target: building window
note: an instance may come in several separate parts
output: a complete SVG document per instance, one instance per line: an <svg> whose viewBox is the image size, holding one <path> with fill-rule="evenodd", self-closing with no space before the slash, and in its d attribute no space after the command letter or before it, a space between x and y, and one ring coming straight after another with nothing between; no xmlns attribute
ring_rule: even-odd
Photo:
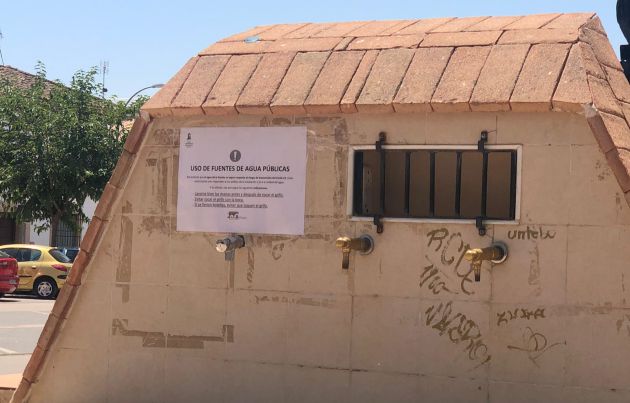
<svg viewBox="0 0 630 403"><path fill-rule="evenodd" d="M479 152L476 147L444 148L420 148L387 146L382 152L358 147L353 150L352 178L352 215L356 217L369 217L380 216L386 218L414 219L469 220L480 218L485 220L512 221L517 218L517 189L519 158L519 148L488 148Z"/></svg>
<svg viewBox="0 0 630 403"><path fill-rule="evenodd" d="M57 230L55 235L55 239L53 239L52 245L56 247L67 248L75 248L79 247L80 239L81 234L82 222L80 218L76 218L74 226L62 220L59 220Z"/></svg>

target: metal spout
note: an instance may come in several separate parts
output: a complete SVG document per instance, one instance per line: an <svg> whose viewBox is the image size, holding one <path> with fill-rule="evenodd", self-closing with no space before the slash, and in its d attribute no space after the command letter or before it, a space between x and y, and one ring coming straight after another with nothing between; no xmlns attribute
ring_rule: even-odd
<svg viewBox="0 0 630 403"><path fill-rule="evenodd" d="M221 253L225 253L225 261L232 261L234 258L234 254L235 250L241 248L245 246L245 238L241 235L233 235L216 241L215 246L216 251Z"/></svg>
<svg viewBox="0 0 630 403"><path fill-rule="evenodd" d="M496 264L504 262L507 258L508 253L507 246L503 243L498 242L489 247L483 248L470 249L465 252L464 257L466 260L470 261L474 272L475 282L479 282L481 277L481 268L483 261L490 261Z"/></svg>
<svg viewBox="0 0 630 403"><path fill-rule="evenodd" d="M349 262L350 252L353 250L359 251L363 254L369 254L373 249L374 243L372 238L368 235L363 235L357 238L350 238L345 236L337 238L335 243L336 247L341 249L342 253L342 269L349 269Z"/></svg>

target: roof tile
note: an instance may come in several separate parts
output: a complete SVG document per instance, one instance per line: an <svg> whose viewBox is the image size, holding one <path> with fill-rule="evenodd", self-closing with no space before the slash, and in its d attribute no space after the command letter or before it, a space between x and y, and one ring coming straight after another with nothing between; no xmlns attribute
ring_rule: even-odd
<svg viewBox="0 0 630 403"><path fill-rule="evenodd" d="M243 89L253 73L262 56L258 55L237 55L231 57L226 66L214 85L202 107L206 114L216 115L217 114L233 114L237 112L235 106L237 100Z"/></svg>
<svg viewBox="0 0 630 403"><path fill-rule="evenodd" d="M175 97L188 77L198 60L198 57L192 57L156 94L155 94L143 105L141 109L149 112L153 116L166 116L172 114L170 107L172 101Z"/></svg>
<svg viewBox="0 0 630 403"><path fill-rule="evenodd" d="M334 37L328 38L314 38L292 39L283 39L273 42L265 51L266 53L275 52L309 52L328 51L332 50L344 39L340 37Z"/></svg>
<svg viewBox="0 0 630 403"><path fill-rule="evenodd" d="M237 54L246 54L261 53L265 51L270 45L274 43L273 41L259 41L248 43L243 41L237 42L218 42L213 44L199 53L200 56L223 54L228 54L232 55Z"/></svg>
<svg viewBox="0 0 630 403"><path fill-rule="evenodd" d="M269 105L289 66L296 53L274 53L272 54L265 54L260 61L257 67L237 101L236 106L239 113L250 114L267 114L271 112Z"/></svg>
<svg viewBox="0 0 630 403"><path fill-rule="evenodd" d="M437 28L456 18L450 17L448 18L443 18L423 19L418 21L395 33L395 34L400 35L412 34L425 33Z"/></svg>
<svg viewBox="0 0 630 403"><path fill-rule="evenodd" d="M517 21L505 27L504 29L509 30L532 29L537 29L542 27L561 15L556 13L554 14L545 14L529 15L525 16Z"/></svg>
<svg viewBox="0 0 630 403"><path fill-rule="evenodd" d="M431 32L460 32L473 25L482 22L490 17L485 16L483 17L474 17L460 18L456 18L450 21L431 30Z"/></svg>
<svg viewBox="0 0 630 403"><path fill-rule="evenodd" d="M471 110L476 111L503 111L510 110L509 101L525 59L529 49L529 45L498 45L493 47L483 68L475 87L470 101Z"/></svg>
<svg viewBox="0 0 630 403"><path fill-rule="evenodd" d="M329 52L310 52L306 53L298 53L293 60L271 103L271 109L273 114L297 114L306 112L303 106L313 84L317 78L323 66L330 54Z"/></svg>
<svg viewBox="0 0 630 403"><path fill-rule="evenodd" d="M343 113L353 113L358 111L355 104L364 86L370 72L379 53L377 50L369 50L364 55L355 73L350 82L340 103L340 108Z"/></svg>
<svg viewBox="0 0 630 403"><path fill-rule="evenodd" d="M592 102L592 98L586 78L586 71L582 62L580 46L576 43L571 49L562 74L552 100L554 109L573 112L583 112L583 104L588 104Z"/></svg>
<svg viewBox="0 0 630 403"><path fill-rule="evenodd" d="M347 36L349 32L350 32L362 26L367 24L369 22L363 21L359 21L357 22L351 22L333 23L328 27L318 33L313 35L313 37L340 37Z"/></svg>
<svg viewBox="0 0 630 403"><path fill-rule="evenodd" d="M410 20L397 20L389 21L371 21L360 27L347 33L346 36L359 37L370 36L387 35L391 35L388 32L394 31L395 32L411 24Z"/></svg>
<svg viewBox="0 0 630 403"><path fill-rule="evenodd" d="M211 89L231 56L223 55L216 56L204 56L200 58L194 67L180 91L173 101L171 106L174 115L186 115L203 114L201 107Z"/></svg>
<svg viewBox="0 0 630 403"><path fill-rule="evenodd" d="M22 378L18 387L13 394L11 399L15 402L21 402L25 401L30 389L31 385L31 383L27 380L23 378Z"/></svg>
<svg viewBox="0 0 630 403"><path fill-rule="evenodd" d="M359 112L382 112L393 111L392 104L393 99L413 56L414 51L410 49L388 49L380 52L375 62L358 99L356 103Z"/></svg>
<svg viewBox="0 0 630 403"><path fill-rule="evenodd" d="M333 23L310 23L312 24L307 24L298 29L287 34L282 37L285 39L289 39L291 38L296 39L307 38L311 37L316 34L333 25Z"/></svg>
<svg viewBox="0 0 630 403"><path fill-rule="evenodd" d="M131 129L128 134L123 148L127 151L132 154L136 154L138 151L146 134L146 130L145 130L149 123L145 118L144 119L141 113L134 121ZM146 106L146 102L144 105Z"/></svg>
<svg viewBox="0 0 630 403"><path fill-rule="evenodd" d="M346 50L346 49L351 42L356 38L352 37L345 37L335 46L334 50L337 51L339 51Z"/></svg>
<svg viewBox="0 0 630 403"><path fill-rule="evenodd" d="M580 31L579 40L589 43L597 59L601 64L618 69L622 69L620 63L606 35L591 29L585 28Z"/></svg>
<svg viewBox="0 0 630 403"><path fill-rule="evenodd" d="M574 30L562 28L563 29L545 29L519 30L506 31L499 40L499 44L527 44L550 43L572 43L577 41L578 37L578 32Z"/></svg>
<svg viewBox="0 0 630 403"><path fill-rule="evenodd" d="M619 116L623 116L623 112L621 109L619 102L615 96L609 84L606 80L599 79L588 75L588 83L593 99L593 104L597 110L615 114Z"/></svg>
<svg viewBox="0 0 630 403"><path fill-rule="evenodd" d="M539 44L532 46L524 64L510 101L511 109L515 111L545 111L550 110L552 105L551 101L570 47L568 44Z"/></svg>
<svg viewBox="0 0 630 403"><path fill-rule="evenodd" d="M362 37L354 39L347 47L348 50L362 50L377 49L400 48L400 47L407 48L416 48L423 39L425 34L417 34L415 35L404 35L384 36Z"/></svg>
<svg viewBox="0 0 630 403"><path fill-rule="evenodd" d="M604 124L607 130L613 147L627 149L625 150L630 150L630 129L625 119L617 116L605 113L600 113Z"/></svg>
<svg viewBox="0 0 630 403"><path fill-rule="evenodd" d="M587 74L603 79L607 78L593 51L591 46L588 44L580 41L577 45L579 46L581 53L581 57Z"/></svg>
<svg viewBox="0 0 630 403"><path fill-rule="evenodd" d="M284 36L301 28L309 24L306 23L302 23L300 24L279 24L271 26L270 29L264 31L256 35L262 40L265 41L277 40L284 37Z"/></svg>
<svg viewBox="0 0 630 403"><path fill-rule="evenodd" d="M23 372L23 377L27 380L32 383L37 381L41 371L43 364L46 359L48 352L36 345L33 351L29 361Z"/></svg>
<svg viewBox="0 0 630 403"><path fill-rule="evenodd" d="M93 214L94 217L97 217L103 221L110 221L113 212L111 208L116 199L119 194L119 189L112 184L111 183L107 183L100 197Z"/></svg>
<svg viewBox="0 0 630 403"><path fill-rule="evenodd" d="M94 216L90 222L83 238L80 245L81 249L86 251L88 253L92 253L100 240L105 224L98 216Z"/></svg>
<svg viewBox="0 0 630 403"><path fill-rule="evenodd" d="M606 32L599 17L595 15L595 16L588 21L582 28L587 28L593 30L602 34L606 35Z"/></svg>
<svg viewBox="0 0 630 403"><path fill-rule="evenodd" d="M332 53L326 62L312 88L304 104L307 113L337 113L341 111L339 105L344 93L357 69L363 57L364 52L358 51L341 51Z"/></svg>
<svg viewBox="0 0 630 403"><path fill-rule="evenodd" d="M620 102L620 105L623 112L623 114L627 122L630 122L630 104Z"/></svg>
<svg viewBox="0 0 630 403"><path fill-rule="evenodd" d="M269 30L273 26L257 26L245 31L222 39L218 42L231 42L242 41L248 38L256 36L260 34L265 31Z"/></svg>
<svg viewBox="0 0 630 403"><path fill-rule="evenodd" d="M50 349L51 342L54 341L58 333L57 331L59 327L63 322L63 318L60 318L55 315L49 314L47 319L43 330L38 339L37 344L41 349L45 351ZM86 254L79 253L76 258L72 264L73 267L68 276L68 278L75 276L75 272L80 264L79 260ZM78 267L75 269L75 264Z"/></svg>
<svg viewBox="0 0 630 403"><path fill-rule="evenodd" d="M488 45L487 47L461 47L456 49L451 57L443 75L433 96L431 102L433 110L437 112L449 112L466 111L470 110L469 101L481 70L485 63L491 49Z"/></svg>
<svg viewBox="0 0 630 403"><path fill-rule="evenodd" d="M630 102L630 84L627 79L624 72L619 70L610 68L605 66L604 69L606 73L610 86L614 93L617 99L624 102Z"/></svg>
<svg viewBox="0 0 630 403"><path fill-rule="evenodd" d="M420 47L439 47L443 46L447 47L470 46L494 45L501 35L503 31L481 31L479 32L465 32L443 33L429 33L420 45Z"/></svg>
<svg viewBox="0 0 630 403"><path fill-rule="evenodd" d="M523 17L517 16L494 16L472 25L463 30L466 31L486 31L501 30L506 26L517 21Z"/></svg>
<svg viewBox="0 0 630 403"><path fill-rule="evenodd" d="M586 110L594 113L587 115L587 122L601 150L605 153L613 149L614 147L611 137L605 124L603 120L603 113L597 113L596 110Z"/></svg>
<svg viewBox="0 0 630 403"><path fill-rule="evenodd" d="M450 58L454 48L440 47L442 48L421 48L416 50L414 56L400 87L400 88L394 99L393 106L397 112L428 112L432 111L431 104L431 99Z"/></svg>
<svg viewBox="0 0 630 403"><path fill-rule="evenodd" d="M555 28L577 30L589 21L594 15L593 13L571 13L569 14L564 14L560 16L544 26L544 28L554 29Z"/></svg>
<svg viewBox="0 0 630 403"><path fill-rule="evenodd" d="M630 191L630 151L619 149L614 149L606 153L606 158L610 167L611 167L620 186L624 193Z"/></svg>
<svg viewBox="0 0 630 403"><path fill-rule="evenodd" d="M399 31L417 22L419 20L400 20L399 23L392 26L381 32L379 35L393 35L397 33Z"/></svg>

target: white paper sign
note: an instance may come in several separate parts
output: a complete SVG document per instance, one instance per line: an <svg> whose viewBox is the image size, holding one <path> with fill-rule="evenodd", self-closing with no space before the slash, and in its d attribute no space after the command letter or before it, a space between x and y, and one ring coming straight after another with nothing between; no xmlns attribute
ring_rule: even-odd
<svg viewBox="0 0 630 403"><path fill-rule="evenodd" d="M304 235L306 156L306 127L238 127L232 128L198 127L194 128L182 128L180 132L179 179L178 186L177 231Z"/></svg>

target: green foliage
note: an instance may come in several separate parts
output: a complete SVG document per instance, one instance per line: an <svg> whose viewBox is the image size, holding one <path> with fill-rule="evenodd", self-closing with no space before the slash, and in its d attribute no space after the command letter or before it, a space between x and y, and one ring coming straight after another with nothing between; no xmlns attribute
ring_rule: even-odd
<svg viewBox="0 0 630 403"><path fill-rule="evenodd" d="M87 197L98 200L122 151L127 132L123 122L132 120L144 100L140 99L125 108L124 101L115 101L99 98L103 87L96 82L97 70L79 71L75 74L69 87L45 79L45 70L43 64L37 64L37 77L32 85L22 85L8 80L0 81L0 199L5 211L21 222L42 221L46 223L36 229L40 232L59 220L72 224L77 216L87 218L81 209Z"/></svg>

